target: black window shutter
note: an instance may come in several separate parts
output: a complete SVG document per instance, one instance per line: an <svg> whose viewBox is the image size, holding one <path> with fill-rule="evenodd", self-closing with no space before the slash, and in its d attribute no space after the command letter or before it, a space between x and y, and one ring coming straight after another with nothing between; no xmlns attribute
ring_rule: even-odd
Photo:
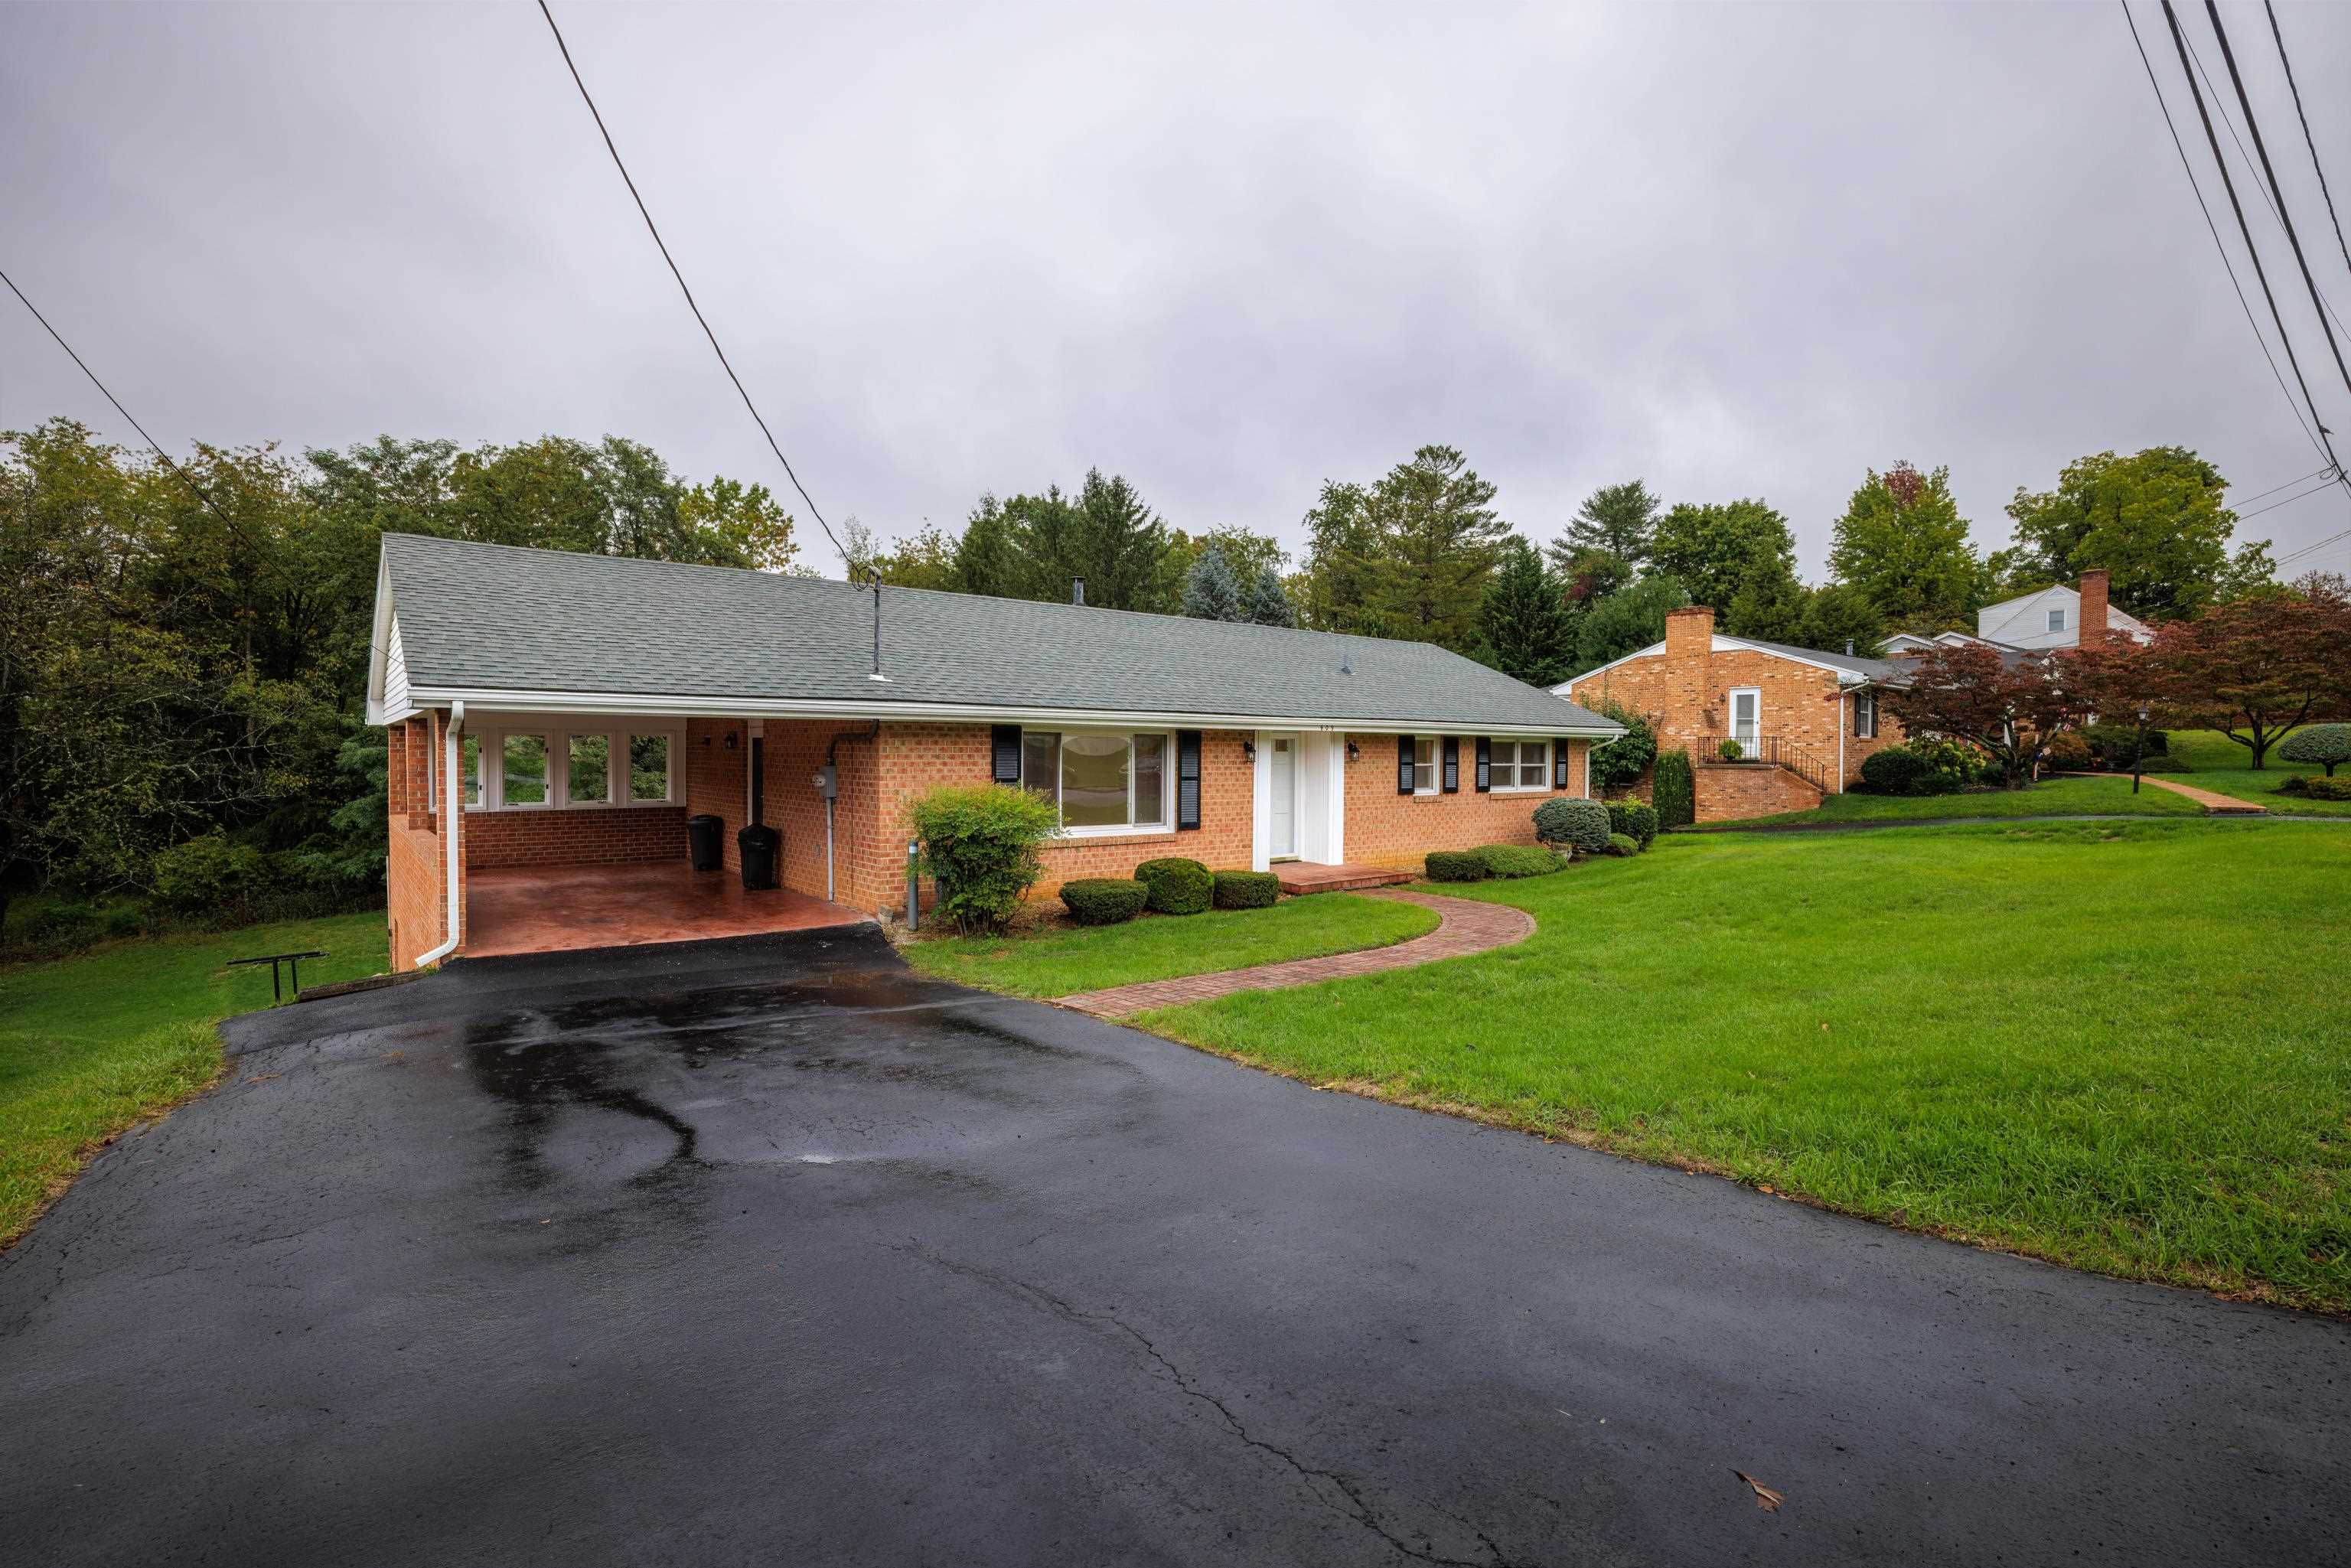
<svg viewBox="0 0 2351 1568"><path fill-rule="evenodd" d="M1410 735L1399 735L1398 739L1398 763L1397 793L1401 795L1411 795L1415 789L1415 737Z"/></svg>
<svg viewBox="0 0 2351 1568"><path fill-rule="evenodd" d="M1176 734L1177 744L1176 794L1176 828L1180 831L1198 830L1201 824L1201 732L1197 730L1179 730Z"/></svg>
<svg viewBox="0 0 2351 1568"><path fill-rule="evenodd" d="M1490 789L1490 747L1489 737L1479 737L1476 741L1475 762L1475 788L1478 792L1488 792Z"/></svg>
<svg viewBox="0 0 2351 1568"><path fill-rule="evenodd" d="M1020 726L992 726L992 758L991 773L992 782L1018 786L1021 781L1022 744Z"/></svg>
<svg viewBox="0 0 2351 1568"><path fill-rule="evenodd" d="M1442 751L1441 787L1444 793L1459 792L1459 737L1447 736L1442 738L1441 745Z"/></svg>
<svg viewBox="0 0 2351 1568"><path fill-rule="evenodd" d="M1565 737L1554 737L1552 742L1553 755L1552 760L1553 789L1562 790L1569 788L1569 740Z"/></svg>

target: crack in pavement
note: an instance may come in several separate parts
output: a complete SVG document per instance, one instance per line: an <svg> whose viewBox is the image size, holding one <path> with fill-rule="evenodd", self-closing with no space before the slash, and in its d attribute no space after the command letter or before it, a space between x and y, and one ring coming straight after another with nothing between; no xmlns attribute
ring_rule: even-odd
<svg viewBox="0 0 2351 1568"><path fill-rule="evenodd" d="M1518 1568L1489 1534L1447 1511L1436 1509L1472 1531L1491 1556L1488 1563L1438 1555L1431 1543L1416 1547L1385 1527L1355 1484L1341 1473L1308 1465L1282 1447L1254 1436L1221 1399L1200 1387L1145 1334L1111 1312L1090 1312L1033 1284L987 1268L945 1257L911 1241L897 1249L937 1268L974 1280L1080 1326L1107 1325L1132 1339L1164 1371L1180 1392L1214 1408L1230 1432L1246 1445L1275 1458L1311 1483L1326 1483L1343 1496L1346 1504L1337 1503L1317 1485L1308 1487L1318 1501L1369 1529L1402 1556L1441 1568Z"/></svg>

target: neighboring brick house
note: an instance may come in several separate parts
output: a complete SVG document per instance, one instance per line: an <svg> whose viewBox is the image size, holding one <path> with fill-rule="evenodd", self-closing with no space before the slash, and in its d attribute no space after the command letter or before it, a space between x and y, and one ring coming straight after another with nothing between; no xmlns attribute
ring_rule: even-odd
<svg viewBox="0 0 2351 1568"><path fill-rule="evenodd" d="M1872 751L1902 739L1901 724L1877 702L1883 686L1900 684L1904 668L1896 662L1824 653L1717 633L1712 609L1699 606L1670 612L1665 640L1553 688L1556 694L1595 710L1613 703L1648 720L1662 749L1684 748L1694 763L1697 820L1713 821L1809 809L1858 779L1861 763ZM1723 761L1725 743L1735 745L1744 760Z"/></svg>
<svg viewBox="0 0 2351 1568"><path fill-rule="evenodd" d="M737 866L736 831L753 820L781 831L778 879L786 891L882 915L904 914L909 801L937 784L997 782L1051 796L1065 831L1047 848L1044 892L1074 876L1126 874L1144 859L1182 853L1221 869L1297 862L1407 866L1433 849L1531 840L1531 808L1550 794L1589 795L1588 747L1622 734L1611 720L1428 644L393 535L383 540L368 706L390 737L388 909L395 968L466 951L468 877L524 867L685 865L689 816L721 818L726 865ZM453 823L444 805L452 775L464 804Z"/></svg>

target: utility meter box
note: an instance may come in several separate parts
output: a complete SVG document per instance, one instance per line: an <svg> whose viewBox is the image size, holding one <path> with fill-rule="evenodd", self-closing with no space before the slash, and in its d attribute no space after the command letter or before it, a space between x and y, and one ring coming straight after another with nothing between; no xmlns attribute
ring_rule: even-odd
<svg viewBox="0 0 2351 1568"><path fill-rule="evenodd" d="M837 768L830 764L818 768L812 776L812 783L820 799L834 800L837 795Z"/></svg>

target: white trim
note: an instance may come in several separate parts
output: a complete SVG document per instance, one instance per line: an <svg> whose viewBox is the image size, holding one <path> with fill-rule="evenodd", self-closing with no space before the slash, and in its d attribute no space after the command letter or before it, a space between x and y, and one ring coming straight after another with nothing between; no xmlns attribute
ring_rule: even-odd
<svg viewBox="0 0 2351 1568"><path fill-rule="evenodd" d="M1497 740L1512 740L1515 746L1522 748L1529 737L1489 735L1489 794L1517 794L1552 793L1553 758L1549 739L1540 739L1536 742L1541 747L1541 765L1542 781L1537 785L1529 785L1520 782L1505 785L1493 781L1495 763L1491 755L1493 742ZM1522 751L1514 751L1511 766L1515 779L1522 772L1524 762Z"/></svg>
<svg viewBox="0 0 2351 1568"><path fill-rule="evenodd" d="M1270 725L1299 733L1416 734L1426 728L1427 720L1300 718L1285 716L1028 707L999 705L905 702L851 702L664 695L530 691L447 686L412 686L412 701L420 706L445 706L455 700L518 716L594 711L622 718L636 716L745 718L750 716L874 719L910 721L964 720L1015 723L1039 728L1158 729L1190 728L1250 731ZM1538 738L1559 736L1611 739L1624 733L1622 727L1553 724L1481 727L1484 734Z"/></svg>
<svg viewBox="0 0 2351 1568"><path fill-rule="evenodd" d="M1762 690L1758 686L1749 685L1729 688L1726 696L1726 738L1738 740L1740 737L1738 716L1740 697L1743 695L1753 696L1753 737L1758 745L1764 732ZM1742 753L1747 750L1747 742L1740 741Z"/></svg>
<svg viewBox="0 0 2351 1568"><path fill-rule="evenodd" d="M1320 783L1318 810L1308 823L1316 832L1301 835L1301 847L1311 859L1318 858L1324 863L1344 863L1345 772L1345 737L1334 735L1325 737L1320 768L1308 768L1308 777ZM1304 756L1312 756L1311 748Z"/></svg>
<svg viewBox="0 0 2351 1568"><path fill-rule="evenodd" d="M1750 652L1835 674L1842 685L1864 685L1873 677L1819 658L1811 658L1717 632L1710 639L1709 653ZM1667 644L1660 642L1597 667L1550 689L1552 695L1573 701L1573 688L1635 659L1663 656ZM1574 736L1600 733L1564 728L1554 733Z"/></svg>
<svg viewBox="0 0 2351 1568"><path fill-rule="evenodd" d="M1061 806L1062 743L1072 734L1116 735L1128 742L1127 787L1127 822L1059 827L1058 837L1068 839L1118 837L1150 838L1173 837L1176 832L1178 756L1178 742L1175 732L1154 726L1126 727L1078 726L1056 727L1036 726L1037 731L1056 735L1052 801L1059 815ZM1134 758L1134 740L1139 736L1157 736L1162 739L1161 819L1155 822L1136 822L1137 773ZM1027 733L1022 736L1022 789L1026 789Z"/></svg>
<svg viewBox="0 0 2351 1568"><path fill-rule="evenodd" d="M465 812L538 812L552 810L596 811L672 809L680 804L679 770L683 767L685 730L682 726L590 718L561 722L554 715L536 721L529 716L483 716L469 731L477 747L479 798L464 802ZM507 802L504 798L504 742L508 735L544 736L547 740L547 799L538 802ZM668 793L660 800L636 800L630 795L629 742L636 737L662 736L669 742ZM607 788L603 800L575 801L569 799L570 739L599 735L607 740ZM748 768L746 765L745 806L748 821Z"/></svg>
<svg viewBox="0 0 2351 1568"><path fill-rule="evenodd" d="M1260 873L1270 869L1271 856L1270 848L1271 810L1270 731L1259 730L1250 732L1251 759L1251 870Z"/></svg>
<svg viewBox="0 0 2351 1568"><path fill-rule="evenodd" d="M1443 745L1445 737L1440 736L1415 734L1414 737L1415 776L1414 798L1430 797L1441 794L1443 788ZM1424 740L1431 747L1430 784L1425 789L1419 785L1418 747Z"/></svg>

